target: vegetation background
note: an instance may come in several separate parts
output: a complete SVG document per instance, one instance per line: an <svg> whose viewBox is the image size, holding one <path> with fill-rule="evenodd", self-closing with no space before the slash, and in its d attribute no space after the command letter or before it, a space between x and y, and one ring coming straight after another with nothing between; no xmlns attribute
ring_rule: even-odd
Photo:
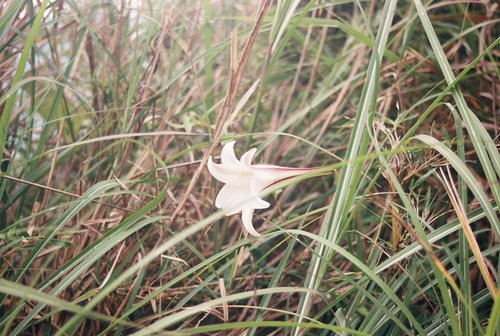
<svg viewBox="0 0 500 336"><path fill-rule="evenodd" d="M498 151L500 91L499 74L499 3L495 1L360 0L344 1L116 0L0 1L0 145L2 152L0 184L0 335L141 335L166 334L259 335L500 335L499 244L500 157ZM267 197L273 206L256 214L254 221L261 238L246 237L238 216L223 217L213 204L220 186L204 168L208 155L219 155L221 143L234 139L238 155L251 147L258 147L257 162L298 167L325 167L326 176L279 184Z"/></svg>

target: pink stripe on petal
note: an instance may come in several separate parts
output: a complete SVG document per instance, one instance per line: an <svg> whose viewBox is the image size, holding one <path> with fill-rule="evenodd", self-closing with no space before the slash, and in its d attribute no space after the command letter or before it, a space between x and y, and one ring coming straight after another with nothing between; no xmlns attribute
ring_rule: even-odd
<svg viewBox="0 0 500 336"><path fill-rule="evenodd" d="M273 183L273 180L268 178L268 177L263 174L255 174L255 171L250 182L250 187L249 185L252 194L256 197L260 197L262 193L263 190L269 185Z"/></svg>
<svg viewBox="0 0 500 336"><path fill-rule="evenodd" d="M306 174L307 173L316 169L317 168L294 168L277 166L267 165L253 165L252 167L254 170L254 176L259 176L259 178L269 181L269 185L274 183L278 181L294 177Z"/></svg>

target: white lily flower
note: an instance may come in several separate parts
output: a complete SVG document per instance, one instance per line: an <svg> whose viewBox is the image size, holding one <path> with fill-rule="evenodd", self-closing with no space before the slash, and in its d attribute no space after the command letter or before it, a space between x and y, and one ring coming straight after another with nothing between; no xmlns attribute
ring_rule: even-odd
<svg viewBox="0 0 500 336"><path fill-rule="evenodd" d="M228 211L226 217L241 212L242 212L242 222L247 232L254 236L261 236L254 228L252 221L253 214L255 209L263 209L268 208L270 204L262 199L261 195L264 190L275 183L289 178L298 176L310 172L313 168L293 168L270 165L252 165L251 161L257 149L253 148L243 154L240 160L237 159L234 152L234 148L235 140L224 145L221 155L221 164L215 164L210 156L208 163L208 169L213 177L225 184L216 197L215 204L217 208Z"/></svg>

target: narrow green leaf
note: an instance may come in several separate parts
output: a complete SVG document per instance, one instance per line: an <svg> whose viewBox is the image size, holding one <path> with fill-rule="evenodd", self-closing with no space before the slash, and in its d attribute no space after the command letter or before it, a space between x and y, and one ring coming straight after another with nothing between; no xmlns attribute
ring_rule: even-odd
<svg viewBox="0 0 500 336"><path fill-rule="evenodd" d="M497 235L497 237L500 237L500 223L491 203L484 191L480 188L480 184L474 177L470 171L455 153L453 153L450 149L433 137L422 134L414 137L414 138L423 142L437 151L444 156L464 181L476 197L483 209L485 214Z"/></svg>
<svg viewBox="0 0 500 336"><path fill-rule="evenodd" d="M500 155L493 141L479 120L469 108L461 91L456 84L451 90L461 116L468 131L470 140L471 140L491 188L497 204L500 204L500 185L499 181L500 173ZM448 85L455 83L455 77L451 67L423 5L420 0L414 0L414 4L428 38L434 54Z"/></svg>
<svg viewBox="0 0 500 336"><path fill-rule="evenodd" d="M364 162L355 161L357 157L365 155L367 150L367 139L366 132L369 116L369 109L378 90L378 79L382 55L385 49L396 7L397 0L387 0L385 4L373 52L368 67L365 84L363 88L359 105L345 158L348 164L342 168L339 184L324 220L322 224L321 235L331 242L336 242L340 233L345 227L345 219L354 199L360 179L361 169ZM306 280L305 287L314 290L318 288L326 271L326 262L331 258L331 253L325 244L319 244L311 262ZM307 316L312 303L312 296L308 292L301 300L298 311L301 316ZM297 336L299 332L297 328L294 335Z"/></svg>
<svg viewBox="0 0 500 336"><path fill-rule="evenodd" d="M138 327L138 325L127 321L118 321L114 318L102 314L87 310L74 303L68 302L52 295L44 293L33 288L2 279L0 279L0 292L9 295L20 298L24 300L31 300L59 309L81 314L88 317L108 322L115 322L125 326Z"/></svg>
<svg viewBox="0 0 500 336"><path fill-rule="evenodd" d="M19 81L21 81L24 74L25 69L35 38L46 8L49 2L48 0L44 0L41 5L38 13L34 21L31 29L27 36L16 70L10 85L12 87L16 86ZM5 147L12 111L17 97L17 93L12 93L7 99L0 118L0 162L2 162L4 153L3 150ZM2 182L0 188L0 198L4 191L5 185L5 180L0 180ZM17 11L14 7L13 12ZM9 6L10 9L13 6Z"/></svg>

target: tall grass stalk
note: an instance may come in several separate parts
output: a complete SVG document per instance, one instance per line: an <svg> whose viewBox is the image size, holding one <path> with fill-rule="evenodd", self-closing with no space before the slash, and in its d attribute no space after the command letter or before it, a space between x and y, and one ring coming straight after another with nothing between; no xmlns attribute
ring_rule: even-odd
<svg viewBox="0 0 500 336"><path fill-rule="evenodd" d="M369 121L370 106L372 106L378 90L378 79L380 70L381 58L385 49L395 10L397 1L386 1L383 9L382 18L374 45L377 47L373 50L368 68L366 78L346 154L344 160L347 164L342 168L338 182L338 186L322 225L321 232L323 237L332 242L337 242L340 232L346 228L346 219L360 185L352 181L361 181L361 173L364 162L353 162L357 157L365 155L368 147L367 136L367 127L370 127ZM332 252L324 244L320 244L312 259L305 285L306 288L317 289L319 286L326 271L327 263L332 258ZM313 298L311 294L307 293L300 304L298 312L300 316L308 315ZM295 336L300 332L297 328Z"/></svg>

